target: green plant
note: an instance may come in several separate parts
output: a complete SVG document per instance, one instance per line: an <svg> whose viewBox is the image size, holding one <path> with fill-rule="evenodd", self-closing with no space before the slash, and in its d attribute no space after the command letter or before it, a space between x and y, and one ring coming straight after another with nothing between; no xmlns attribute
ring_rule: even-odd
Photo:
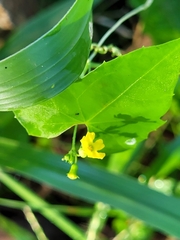
<svg viewBox="0 0 180 240"><path fill-rule="evenodd" d="M119 49L111 46L101 46L107 38L123 21L151 6L152 1L148 0L121 18L102 38L97 44L93 45L93 51L89 58L92 35L92 26L91 13L93 0L77 0L58 24L30 45L0 62L0 71L2 75L0 82L0 103L1 117L0 128L2 135L0 139L0 160L1 169L0 176L1 182L18 195L24 202L9 201L1 198L0 205L23 209L27 218L27 212L32 218L31 225L38 239L42 240L47 238L39 225L37 229L33 228L33 222L38 222L32 211L37 211L63 231L72 239L100 239L99 235L109 215L114 217L114 228L118 232L117 239L121 239L127 235L131 239L150 239L153 230L122 212L122 210L131 215L142 220L149 225L165 233L179 237L180 212L178 208L180 200L174 195L179 193L177 189L178 183L176 179L170 180L169 195L165 195L149 188L147 184L157 186L156 179L163 184L165 180L157 179L169 175L178 165L177 157L179 140L166 148L169 154L164 156L163 143L161 137L162 131L157 135L152 145L159 141L159 156L152 169L145 168L140 162L141 156L145 156L153 147L146 146L143 140L147 139L149 133L156 130L165 123L168 119L162 117L171 106L173 93L178 80L180 64L180 39L146 48L144 47L121 56ZM18 173L26 177L89 202L95 203L95 209L87 230L87 234L64 215L62 209L43 200L12 177L11 173ZM20 122L30 135L40 138L51 139L74 127L74 133L72 139L72 145L64 156L52 153L43 148L43 142L39 143L40 149L36 149L28 140L23 128L19 125L12 138L11 127L17 126L11 111L15 114L16 119ZM29 25L13 36L1 51L1 56L6 56L14 51L14 46L25 33L34 26L33 20ZM92 61L97 53L105 53L110 50L117 58L101 64ZM83 125L87 127L87 136L81 140L82 146L76 141L78 125ZM94 162L90 160L90 165L78 160L78 156L105 159ZM178 98L173 100L173 105L172 109L174 116L178 117ZM73 1L60 2L59 8L68 10ZM49 12L49 19L58 10L56 6ZM131 223L121 227L116 222L124 223L131 218ZM46 14L39 16L39 24L43 24ZM66 177L69 167L68 163L72 164L68 176L77 181L72 181ZM175 155L173 165L168 173L171 158ZM133 226L140 231L138 237L133 230ZM86 216L92 215L92 208L87 211ZM50 148L50 140L45 143L45 147ZM60 162L61 157L67 162ZM131 177L138 177L139 182ZM172 123L172 128L178 126ZM68 206L65 211L68 215ZM167 189L161 191L168 193ZM21 235L16 238L21 240Z"/></svg>

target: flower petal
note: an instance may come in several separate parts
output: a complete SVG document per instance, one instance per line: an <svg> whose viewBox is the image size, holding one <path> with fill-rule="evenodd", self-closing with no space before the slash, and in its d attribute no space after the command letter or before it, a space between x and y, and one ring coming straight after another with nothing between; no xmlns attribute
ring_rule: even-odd
<svg viewBox="0 0 180 240"><path fill-rule="evenodd" d="M99 139L95 141L93 145L96 151L97 149L97 151L103 149L105 146L102 139Z"/></svg>
<svg viewBox="0 0 180 240"><path fill-rule="evenodd" d="M87 142L88 140L91 144L93 142L95 137L95 133L93 132L87 132L87 133L85 137L87 138Z"/></svg>
<svg viewBox="0 0 180 240"><path fill-rule="evenodd" d="M104 158L106 154L104 153L99 152L98 155L97 159L98 158L99 159L103 159Z"/></svg>
<svg viewBox="0 0 180 240"><path fill-rule="evenodd" d="M80 157L85 158L87 155L86 151L84 151L81 147L78 151Z"/></svg>
<svg viewBox="0 0 180 240"><path fill-rule="evenodd" d="M89 145L89 141L88 143L87 139L85 135L80 141L82 145L82 148L87 148Z"/></svg>
<svg viewBox="0 0 180 240"><path fill-rule="evenodd" d="M87 157L92 158L103 159L105 157L105 153L99 153L98 150L100 150L104 148L105 146L102 139L99 139L94 142L93 142L95 138L95 133L93 132L87 132L86 136L85 136L80 140L81 144L81 148L79 150L79 155L83 158Z"/></svg>
<svg viewBox="0 0 180 240"><path fill-rule="evenodd" d="M90 158L103 159L105 157L105 153L98 152L96 151L92 151L94 152L89 152L89 154L87 156Z"/></svg>
<svg viewBox="0 0 180 240"><path fill-rule="evenodd" d="M93 133L87 132L86 136L83 136L83 137L80 141L83 146L86 147L87 147L92 144L95 137L95 133L91 132Z"/></svg>

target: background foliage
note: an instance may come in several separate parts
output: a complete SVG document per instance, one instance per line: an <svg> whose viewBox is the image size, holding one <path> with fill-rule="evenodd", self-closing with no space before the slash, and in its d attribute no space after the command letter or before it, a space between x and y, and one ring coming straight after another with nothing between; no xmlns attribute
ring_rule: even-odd
<svg viewBox="0 0 180 240"><path fill-rule="evenodd" d="M23 107L24 101L9 107L15 109L16 116L30 134L38 137L30 137L15 118L13 112L0 112L0 147L1 182L0 195L1 216L0 221L1 231L6 233L14 239L53 239L57 238L72 239L175 239L180 237L179 227L180 211L178 207L180 191L179 180L179 108L180 90L177 80L179 71L180 39L174 40L179 37L178 1L173 1L171 5L166 1L154 1L151 7L137 16L130 19L117 29L105 43L107 45L112 44L120 48L124 55L102 65L52 99L26 109L16 109ZM3 35L4 46L0 52L1 59L15 52L38 38L56 24L74 2L70 1L58 1L48 8L39 12L33 19L26 23L7 39ZM78 129L77 144L86 131L84 124L92 131L96 132L105 142L108 155L104 160L85 160L79 163L79 180L71 181L66 176L69 167L67 163L61 161L62 156L71 148L72 128L73 124L81 124ZM94 36L93 41L97 42L104 33L116 22L118 18L128 12L143 1L129 1L95 1L93 6ZM94 65L113 59L111 51L104 55L98 54L94 60ZM79 74L84 67L90 43L89 30L84 30L84 34L89 40L84 48L84 63L80 65ZM2 98L9 99L7 94L13 88L9 83L6 95L1 94ZM9 58L0 63L1 68L5 71L6 61L13 61ZM146 48L141 48L145 45L165 43L167 44ZM53 67L53 60L44 73L48 75ZM151 130L155 130L164 123L164 125L149 135L148 139L143 141ZM38 51L37 41L30 47ZM88 14L86 25L89 21L88 7L85 3ZM16 61L13 68L10 77L15 70ZM68 39L64 38L60 40L65 43ZM22 65L17 71L24 70ZM173 101L171 100L176 85ZM113 102L120 97L121 101ZM129 151L121 151L129 147ZM18 56L12 55L18 61ZM104 109L103 105L111 107ZM170 39L175 41L167 43ZM3 86L1 82L1 88L4 92ZM76 32L73 24L72 29ZM103 115L102 109L106 110ZM21 95L18 89L17 93Z"/></svg>

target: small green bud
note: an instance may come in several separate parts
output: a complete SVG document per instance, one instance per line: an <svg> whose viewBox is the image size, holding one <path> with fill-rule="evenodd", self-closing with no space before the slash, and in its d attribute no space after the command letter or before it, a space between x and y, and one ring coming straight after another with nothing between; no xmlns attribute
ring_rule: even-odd
<svg viewBox="0 0 180 240"><path fill-rule="evenodd" d="M78 179L79 178L77 174L78 166L77 164L72 164L69 172L67 173L67 177L72 180Z"/></svg>
<svg viewBox="0 0 180 240"><path fill-rule="evenodd" d="M76 150L75 152L72 148L62 159L64 161L69 162L67 163L72 164L77 161L76 160L77 155Z"/></svg>

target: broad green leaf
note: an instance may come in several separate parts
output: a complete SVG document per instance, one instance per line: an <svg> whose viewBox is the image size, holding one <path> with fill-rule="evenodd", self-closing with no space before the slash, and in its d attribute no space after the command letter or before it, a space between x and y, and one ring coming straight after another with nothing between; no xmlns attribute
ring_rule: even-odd
<svg viewBox="0 0 180 240"><path fill-rule="evenodd" d="M49 138L57 136L69 128L76 124L85 124L89 130L95 132L98 138L102 138L105 144L104 152L109 153L118 152L130 148L147 137L149 132L157 129L164 122L159 119L163 116L170 106L171 101L175 85L177 81L180 65L180 39L162 45L145 48L140 49L103 64L98 68L86 76L81 80L76 82L63 92L54 98L32 107L16 111L16 116L20 122L27 130L30 135Z"/></svg>
<svg viewBox="0 0 180 240"><path fill-rule="evenodd" d="M168 1L170 0L154 0L152 4L146 11L142 11L140 14L140 18L143 23L145 33L146 33L152 37L153 41L157 44L163 43L180 37L180 23L179 19L180 5L180 1L174 0ZM130 4L134 7L137 7L145 2L145 0L129 0Z"/></svg>
<svg viewBox="0 0 180 240"><path fill-rule="evenodd" d="M0 71L1 75L0 82L0 110L3 111L18 109L32 105L41 101L46 100L56 95L62 91L79 77L85 65L89 52L91 40L91 14L92 0L78 0L56 26L36 41L17 53L5 59L0 62Z"/></svg>
<svg viewBox="0 0 180 240"><path fill-rule="evenodd" d="M26 22L13 32L6 42L5 41L5 45L0 51L0 59L7 57L10 55L15 53L29 44L36 40L48 31L56 24L58 23L59 19L63 17L75 1L76 0L62 0L57 2L43 10L32 18ZM93 5L93 7L95 7L103 0L94 0Z"/></svg>
<svg viewBox="0 0 180 240"><path fill-rule="evenodd" d="M136 180L124 175L116 175L108 172L108 171L95 167L89 166L79 161L79 173L80 179L75 181L70 180L66 176L69 166L70 165L61 161L60 156L47 152L32 148L30 145L21 144L15 141L3 138L0 138L0 148L1 146L0 157L1 161L0 163L1 167L20 173L25 176L41 183L44 183L56 189L85 200L89 202L95 202L100 201L108 204L115 208L119 208L136 217L144 221L155 228L172 235L180 237L179 225L180 223L180 207L179 209L180 199L162 194L148 188L147 186L139 184ZM27 202L31 203L31 199ZM28 196L24 196L26 199Z"/></svg>
<svg viewBox="0 0 180 240"><path fill-rule="evenodd" d="M15 53L21 49L25 47L31 43L36 40L48 31L63 17L73 4L76 0L65 0L56 3L49 7L43 10L14 31L5 43L5 45L0 51L0 57L1 59L9 56L10 55Z"/></svg>

